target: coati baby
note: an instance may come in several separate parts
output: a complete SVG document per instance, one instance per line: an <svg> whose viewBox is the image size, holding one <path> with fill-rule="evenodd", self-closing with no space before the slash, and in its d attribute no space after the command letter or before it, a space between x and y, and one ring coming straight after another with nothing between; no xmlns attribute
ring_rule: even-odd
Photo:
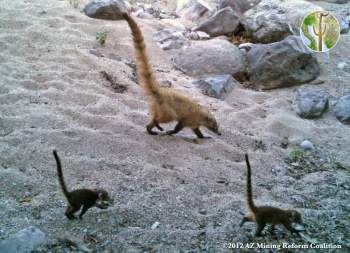
<svg viewBox="0 0 350 253"><path fill-rule="evenodd" d="M82 207L79 217L81 219L85 212L90 208L95 206L102 209L107 209L113 202L106 191L102 189L92 189L94 190L86 189L79 189L69 192L66 187L63 175L60 159L55 149L53 152L56 161L57 167L58 176L60 185L64 195L66 198L69 204L66 210L65 214L68 219L75 219L74 213L76 213Z"/></svg>
<svg viewBox="0 0 350 253"><path fill-rule="evenodd" d="M296 233L300 232L292 227L292 223L297 223L302 224L302 220L301 215L298 211L292 210L284 210L279 208L268 206L256 206L253 201L251 181L251 169L248 157L248 154L245 154L245 157L247 169L247 198L248 206L252 214L244 217L240 224L241 227L247 221L255 222L257 226L255 236L261 236L261 233L264 228L266 224L272 224L271 231L273 231L275 225L280 224L284 225L292 233Z"/></svg>
<svg viewBox="0 0 350 253"><path fill-rule="evenodd" d="M153 130L154 127L163 132L163 128L158 124L178 121L174 129L166 132L169 135L177 133L186 127L191 128L198 138L205 138L200 130L200 125L221 136L216 119L208 110L181 93L181 92L173 89L160 87L155 77L147 56L145 42L141 31L139 27L132 17L128 14L124 12L123 16L130 28L132 33L136 57L138 78L146 93L146 94L150 96L150 109L151 119L146 128L148 133L152 135L159 134Z"/></svg>

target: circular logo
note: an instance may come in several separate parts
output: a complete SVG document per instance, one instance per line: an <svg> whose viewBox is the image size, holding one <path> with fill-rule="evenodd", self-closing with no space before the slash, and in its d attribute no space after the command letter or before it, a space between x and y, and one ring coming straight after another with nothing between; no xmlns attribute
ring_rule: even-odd
<svg viewBox="0 0 350 253"><path fill-rule="evenodd" d="M340 35L340 26L338 20L332 15L326 11L317 11L308 14L303 20L300 28L300 32L303 43L311 50L317 52L326 52L333 48L337 43L339 39Z"/></svg>

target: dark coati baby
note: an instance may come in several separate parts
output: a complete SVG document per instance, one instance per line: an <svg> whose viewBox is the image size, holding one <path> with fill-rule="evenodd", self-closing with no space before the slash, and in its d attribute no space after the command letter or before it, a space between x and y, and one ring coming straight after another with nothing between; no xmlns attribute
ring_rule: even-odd
<svg viewBox="0 0 350 253"><path fill-rule="evenodd" d="M302 220L301 216L299 212L294 210L284 210L279 208L268 206L256 206L253 201L251 181L251 169L247 153L245 157L247 169L247 198L248 206L252 214L244 217L240 224L241 227L247 221L255 222L257 226L255 236L261 236L261 233L264 228L266 224L272 224L271 231L273 231L275 225L280 224L284 225L292 233L298 233L298 231L292 227L292 223L297 223L302 224Z"/></svg>
<svg viewBox="0 0 350 253"><path fill-rule="evenodd" d="M59 181L62 191L67 200L69 204L65 213L68 219L73 219L75 218L74 214L82 207L81 213L78 215L81 220L85 212L90 208L95 206L102 209L107 209L113 202L106 191L102 189L92 189L94 190L86 189L79 189L69 192L66 187L63 175L60 159L57 154L56 150L52 151L56 161Z"/></svg>
<svg viewBox="0 0 350 253"><path fill-rule="evenodd" d="M217 122L215 118L208 110L181 93L181 92L173 89L160 87L155 77L147 56L145 42L141 30L137 24L129 14L124 13L123 17L127 22L131 30L133 38L137 65L138 78L146 93L151 98L150 109L151 119L146 128L148 133L155 136L157 132L153 131L154 126L163 132L163 128L158 124L177 121L177 124L173 130L167 132L169 135L177 133L186 127L191 128L194 133L200 138L205 138L200 130L200 126L203 126L215 133L221 135L219 131Z"/></svg>

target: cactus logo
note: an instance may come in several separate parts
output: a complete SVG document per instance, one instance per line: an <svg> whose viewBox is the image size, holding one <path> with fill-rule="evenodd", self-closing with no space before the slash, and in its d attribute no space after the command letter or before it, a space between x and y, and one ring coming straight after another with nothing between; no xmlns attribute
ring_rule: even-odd
<svg viewBox="0 0 350 253"><path fill-rule="evenodd" d="M317 11L308 14L304 19L301 25L300 30L301 37L305 45L311 50L317 52L326 52L333 48L337 43L339 39L340 35L340 26L338 20L332 15L328 12L324 11Z"/></svg>

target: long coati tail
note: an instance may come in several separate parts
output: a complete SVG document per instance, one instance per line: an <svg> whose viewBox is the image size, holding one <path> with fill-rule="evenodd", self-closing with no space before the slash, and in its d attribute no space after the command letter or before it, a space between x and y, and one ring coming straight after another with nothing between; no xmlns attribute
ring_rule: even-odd
<svg viewBox="0 0 350 253"><path fill-rule="evenodd" d="M147 94L156 98L159 98L159 87L154 76L152 68L149 63L143 36L141 31L138 25L130 15L124 12L123 17L127 22L130 28L132 33L135 51L137 67L137 72L139 81L144 88L146 93Z"/></svg>
<svg viewBox="0 0 350 253"><path fill-rule="evenodd" d="M248 154L245 154L245 157L247 169L247 187L246 185L247 191L247 199L248 205L251 211L254 212L256 211L256 207L253 200L252 188L251 181L251 169L248 157Z"/></svg>
<svg viewBox="0 0 350 253"><path fill-rule="evenodd" d="M60 185L64 195L65 195L66 199L69 200L69 193L65 184L65 183L62 170L60 159L55 149L53 152L53 156L54 155L56 161L58 177Z"/></svg>

